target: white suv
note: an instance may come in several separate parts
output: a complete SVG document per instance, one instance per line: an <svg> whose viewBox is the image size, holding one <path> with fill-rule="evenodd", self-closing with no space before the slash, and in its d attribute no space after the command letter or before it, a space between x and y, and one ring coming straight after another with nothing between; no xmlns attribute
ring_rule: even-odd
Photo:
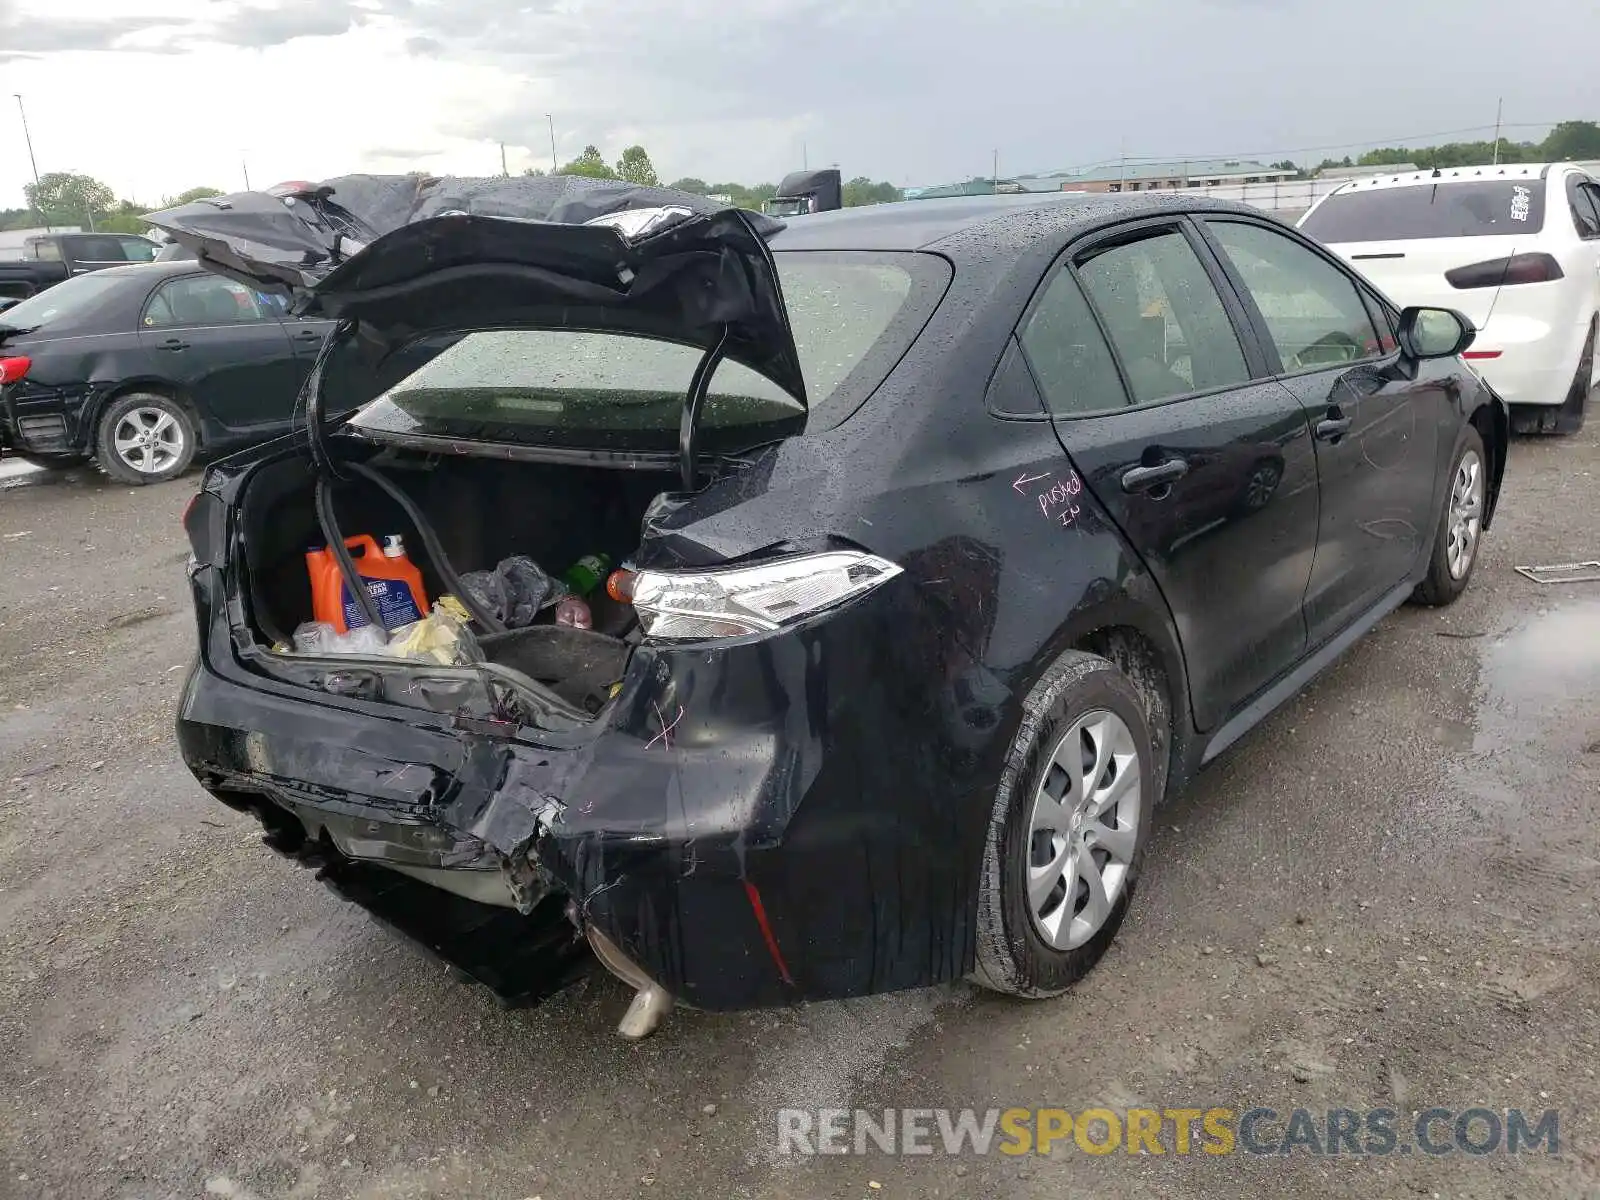
<svg viewBox="0 0 1600 1200"><path fill-rule="evenodd" d="M1449 168L1353 181L1314 204L1298 226L1345 258L1398 304L1455 308L1470 318L1480 332L1465 356L1512 406L1515 426L1524 431L1574 432L1582 426L1587 400L1597 381L1596 340L1600 322L1600 182L1581 168L1567 163Z"/></svg>

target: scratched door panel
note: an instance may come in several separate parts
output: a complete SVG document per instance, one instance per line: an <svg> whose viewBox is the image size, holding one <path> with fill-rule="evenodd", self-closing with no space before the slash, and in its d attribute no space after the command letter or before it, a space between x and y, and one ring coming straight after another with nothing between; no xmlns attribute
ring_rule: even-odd
<svg viewBox="0 0 1600 1200"><path fill-rule="evenodd" d="M1087 488L1139 554L1163 591L1182 638L1197 723L1207 730L1295 663L1308 648L1303 603L1316 545L1319 501L1316 464L1305 412L1296 399L1271 381L1258 381L1218 393L1055 422L1058 436ZM1157 486L1129 491L1129 472L1182 462L1183 473Z"/></svg>

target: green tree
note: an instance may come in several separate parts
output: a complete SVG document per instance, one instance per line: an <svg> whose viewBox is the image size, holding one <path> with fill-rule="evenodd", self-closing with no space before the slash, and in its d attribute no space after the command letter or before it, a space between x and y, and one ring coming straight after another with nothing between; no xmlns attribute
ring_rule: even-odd
<svg viewBox="0 0 1600 1200"><path fill-rule="evenodd" d="M642 186L659 186L660 181L648 154L642 145L634 145L625 149L616 166L616 175L627 182Z"/></svg>
<svg viewBox="0 0 1600 1200"><path fill-rule="evenodd" d="M24 194L30 207L39 213L51 224L88 224L97 222L112 211L116 197L108 186L89 176L70 172L50 172L42 176L37 184L24 185Z"/></svg>
<svg viewBox="0 0 1600 1200"><path fill-rule="evenodd" d="M572 176L580 176L601 179L614 179L618 177L594 145L588 145L579 156L562 167L558 174Z"/></svg>
<svg viewBox="0 0 1600 1200"><path fill-rule="evenodd" d="M523 175L526 177L544 177L548 174L541 168L534 167L524 168Z"/></svg>
<svg viewBox="0 0 1600 1200"><path fill-rule="evenodd" d="M705 195L714 190L704 180L693 177L684 177L673 182L669 185L672 189L700 195Z"/></svg>
<svg viewBox="0 0 1600 1200"><path fill-rule="evenodd" d="M190 203L198 200L222 195L222 190L206 186L193 187L180 193L172 199L172 206Z"/></svg>
<svg viewBox="0 0 1600 1200"><path fill-rule="evenodd" d="M852 179L844 184L842 190L842 202L844 207L852 207L897 201L903 199L900 190L887 182L875 182L863 176Z"/></svg>
<svg viewBox="0 0 1600 1200"><path fill-rule="evenodd" d="M1399 147L1384 147L1367 151L1360 156L1356 165L1365 166L1384 166L1418 162L1415 156L1420 152L1418 150Z"/></svg>
<svg viewBox="0 0 1600 1200"><path fill-rule="evenodd" d="M1579 160L1600 160L1600 124L1590 121L1575 120L1561 122L1554 126L1541 145L1540 156L1550 161Z"/></svg>

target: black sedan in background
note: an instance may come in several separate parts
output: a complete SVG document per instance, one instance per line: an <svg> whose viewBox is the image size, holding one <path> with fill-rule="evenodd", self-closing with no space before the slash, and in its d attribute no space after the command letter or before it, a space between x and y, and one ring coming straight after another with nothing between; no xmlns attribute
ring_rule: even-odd
<svg viewBox="0 0 1600 1200"><path fill-rule="evenodd" d="M283 299L204 271L193 261L113 268L71 279L0 312L0 450L48 467L65 467L95 460L111 478L134 485L165 480L184 472L199 451L209 455L276 436L288 430L297 394L331 322L288 318Z"/></svg>

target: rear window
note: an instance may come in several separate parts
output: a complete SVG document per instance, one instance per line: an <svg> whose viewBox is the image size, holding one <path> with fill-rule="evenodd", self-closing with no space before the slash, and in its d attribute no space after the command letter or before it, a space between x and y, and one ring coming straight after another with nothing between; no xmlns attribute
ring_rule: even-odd
<svg viewBox="0 0 1600 1200"><path fill-rule="evenodd" d="M0 313L0 324L16 329L40 329L48 326L80 323L125 285L126 280L116 275L93 273L69 278Z"/></svg>
<svg viewBox="0 0 1600 1200"><path fill-rule="evenodd" d="M1545 185L1539 178L1464 182L1453 181L1337 193L1315 208L1300 225L1301 230L1325 243L1336 243L1529 234L1540 232L1544 221Z"/></svg>
<svg viewBox="0 0 1600 1200"><path fill-rule="evenodd" d="M350 424L377 440L406 435L618 450L668 451L676 448L681 407L701 353L695 348L638 337L552 330L479 331L462 337L363 409ZM724 362L714 375L700 427L700 445L710 452L734 452L805 428L827 428L845 419L887 375L914 340L941 297L950 275L945 260L930 255L795 251L775 255L806 384L810 416L780 388L738 363Z"/></svg>

